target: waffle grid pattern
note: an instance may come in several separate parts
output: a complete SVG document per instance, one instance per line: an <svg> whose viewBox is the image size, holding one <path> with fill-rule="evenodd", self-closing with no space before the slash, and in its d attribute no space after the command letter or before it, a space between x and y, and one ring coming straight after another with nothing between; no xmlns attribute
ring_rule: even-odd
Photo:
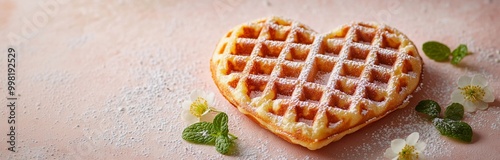
<svg viewBox="0 0 500 160"><path fill-rule="evenodd" d="M299 23L278 18L269 18L235 28L221 41L218 51L214 56L213 61L227 59L226 63L219 63L221 76L226 77L222 82L228 85L238 104L247 103L246 107L238 107L249 113L256 114L266 123L273 123L283 131L289 133L298 133L300 136L284 137L290 141L304 141L308 143L326 138L331 135L338 134L372 119L385 115L384 113L396 109L414 89L420 77L421 67L421 61L415 48L406 38L393 29L382 25L363 23L353 23L342 27L328 34L317 34L306 26Z"/></svg>

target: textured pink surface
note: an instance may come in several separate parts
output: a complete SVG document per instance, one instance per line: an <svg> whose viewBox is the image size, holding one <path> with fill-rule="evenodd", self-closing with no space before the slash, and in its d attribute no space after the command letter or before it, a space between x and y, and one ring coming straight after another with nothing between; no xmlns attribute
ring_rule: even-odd
<svg viewBox="0 0 500 160"><path fill-rule="evenodd" d="M297 1L290 2L226 0L204 1L157 1L153 0L135 1L124 0L108 1L65 1L45 0L34 3L26 1L0 0L0 42L3 54L0 59L0 75L7 76L6 59L7 49L10 45L18 51L17 78L18 105L17 112L17 154L7 151L7 136L0 136L0 159L177 159L216 159L225 158L260 159L279 158L306 159L383 159L383 153L392 139L405 137L416 130L428 147L424 153L428 159L497 159L500 146L500 91L496 90L500 87L500 53L499 49L500 7L499 1L404 1L398 2L376 1L316 1L308 3ZM220 95L210 76L209 60L217 42L229 29L238 24L271 15L283 16L306 24L318 32L326 32L342 24L354 21L379 21L394 27L405 33L420 48L425 41L434 40L440 41L454 48L463 42L473 54L465 58L459 66L431 61L419 50L425 64L422 89L414 95L407 108L394 112L385 118L317 151L311 151L297 145L290 144L257 125L241 114ZM474 131L473 144L465 144L440 136L432 125L414 111L414 107L421 99L434 99L444 107L450 102L449 96L455 87L459 75L483 74L489 81L496 99L487 110L466 114L464 120L470 124ZM210 146L189 144L181 139L181 131L188 125L180 119L180 105L194 88L216 92L217 108L229 114L230 131L239 137L237 154L230 156L221 156ZM4 107L0 112L0 133L8 133L7 119L9 109ZM0 78L2 94L6 94L6 78ZM1 98L0 103L7 104L5 98Z"/></svg>

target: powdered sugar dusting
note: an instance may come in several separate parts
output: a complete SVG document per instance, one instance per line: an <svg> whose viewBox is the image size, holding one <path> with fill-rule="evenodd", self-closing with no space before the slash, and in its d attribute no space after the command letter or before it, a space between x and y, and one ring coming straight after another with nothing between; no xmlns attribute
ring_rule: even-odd
<svg viewBox="0 0 500 160"><path fill-rule="evenodd" d="M376 157L376 159L383 159L383 152L390 147L390 142L394 139L399 138L404 139L413 132L420 132L420 141L428 143L424 153L425 157L432 159L450 154L453 147L447 139L442 137L430 122L421 116L410 110L403 110L404 114L399 114L393 118L398 120L380 125L378 129L370 133L364 133L365 138L359 140L365 142L358 146L351 146L342 148L346 152L337 157L340 159L346 159L354 157L365 159L370 159ZM356 154L352 154L353 150Z"/></svg>

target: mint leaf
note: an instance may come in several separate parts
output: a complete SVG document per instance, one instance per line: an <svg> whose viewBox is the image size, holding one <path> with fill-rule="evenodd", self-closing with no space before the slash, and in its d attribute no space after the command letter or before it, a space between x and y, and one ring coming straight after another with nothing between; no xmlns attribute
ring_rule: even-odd
<svg viewBox="0 0 500 160"><path fill-rule="evenodd" d="M431 41L424 43L422 49L427 56L432 59L436 61L445 61L449 59L449 54L450 56L451 51L449 47L439 42L434 41Z"/></svg>
<svg viewBox="0 0 500 160"><path fill-rule="evenodd" d="M213 132L218 134L221 135L227 136L228 132L228 117L226 113L222 112L217 115L216 116L213 121Z"/></svg>
<svg viewBox="0 0 500 160"><path fill-rule="evenodd" d="M191 125L184 129L182 134L182 138L187 141L194 143L203 144L211 144L215 141L215 137L210 134L212 134L211 132L213 127L212 123L206 122L199 122Z"/></svg>
<svg viewBox="0 0 500 160"><path fill-rule="evenodd" d="M464 109L463 105L462 105L458 103L453 103L447 107L445 113L445 118L453 120L457 120L457 121L462 119L464 114Z"/></svg>
<svg viewBox="0 0 500 160"><path fill-rule="evenodd" d="M451 62L452 64L457 65L464 57L468 55L468 49L466 45L462 44L461 44L454 50L453 50L452 54L452 58Z"/></svg>
<svg viewBox="0 0 500 160"><path fill-rule="evenodd" d="M441 108L438 103L432 100L421 100L417 105L415 109L418 112L426 114L432 118L434 118L438 117L441 111Z"/></svg>
<svg viewBox="0 0 500 160"><path fill-rule="evenodd" d="M433 120L433 125L434 123L435 127L441 134L442 135L457 139L465 142L469 142L469 144L472 140L472 136L473 134L472 129L467 123L459 121L455 121L450 119L443 119L437 118Z"/></svg>
<svg viewBox="0 0 500 160"><path fill-rule="evenodd" d="M220 137L219 135L215 141L216 150L220 153L222 154L226 154L228 153L231 146L232 141L229 139L227 135L226 136L222 135L220 135Z"/></svg>
<svg viewBox="0 0 500 160"><path fill-rule="evenodd" d="M228 118L227 113L221 112L214 118L213 123L207 122L200 122L193 124L189 126L183 131L182 136L184 140L194 143L215 145L217 151L222 154L228 154L233 144L233 140L238 138L228 132Z"/></svg>

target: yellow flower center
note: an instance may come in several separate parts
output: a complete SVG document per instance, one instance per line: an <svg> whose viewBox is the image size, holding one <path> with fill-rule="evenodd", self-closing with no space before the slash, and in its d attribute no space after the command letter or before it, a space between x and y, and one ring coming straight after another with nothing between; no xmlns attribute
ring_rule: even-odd
<svg viewBox="0 0 500 160"><path fill-rule="evenodd" d="M398 153L398 160L417 160L419 158L418 153L417 151L416 153L415 147L410 145L406 144L404 148L403 148L401 152Z"/></svg>
<svg viewBox="0 0 500 160"><path fill-rule="evenodd" d="M190 112L195 116L199 118L209 109L207 100L203 99L205 98L198 97L190 106Z"/></svg>
<svg viewBox="0 0 500 160"><path fill-rule="evenodd" d="M461 94L464 95L465 99L472 102L481 101L482 101L485 94L485 91L479 86L471 85L466 86L458 89L462 90L461 91Z"/></svg>

